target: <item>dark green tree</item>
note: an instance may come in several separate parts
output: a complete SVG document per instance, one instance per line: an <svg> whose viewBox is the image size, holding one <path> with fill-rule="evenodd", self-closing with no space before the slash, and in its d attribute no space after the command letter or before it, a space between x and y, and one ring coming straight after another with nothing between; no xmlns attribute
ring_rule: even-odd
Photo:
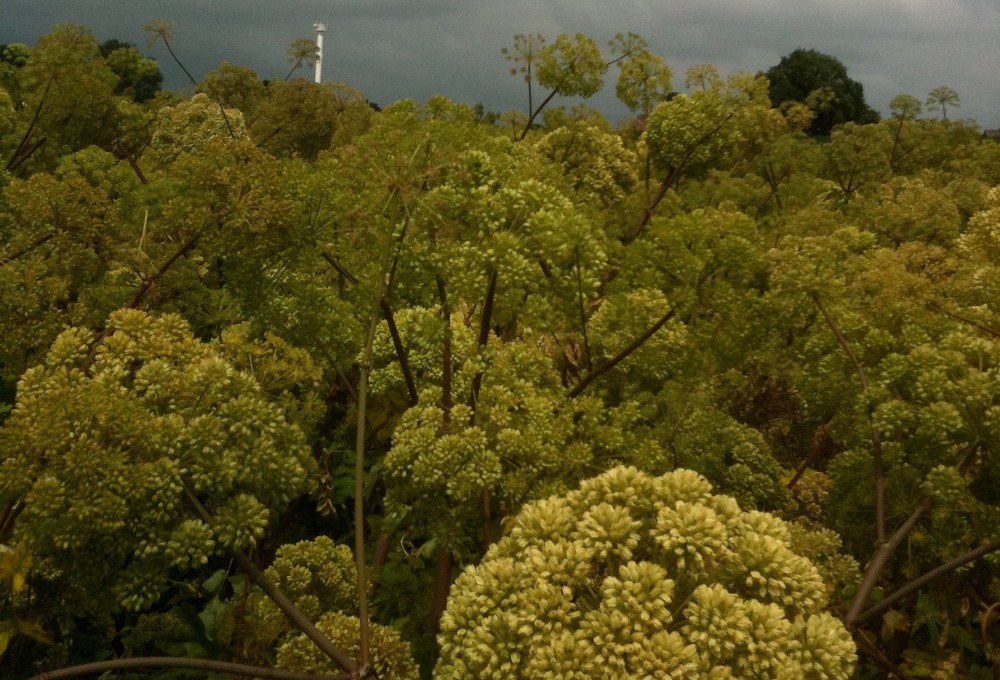
<svg viewBox="0 0 1000 680"><path fill-rule="evenodd" d="M834 126L849 122L864 123L878 122L879 115L865 102L862 84L850 78L843 63L834 57L811 49L798 49L781 59L777 65L770 68L765 74L770 82L769 95L774 105L778 106L788 101L806 102L813 109L816 115L808 131L813 136L827 136Z"/></svg>
<svg viewBox="0 0 1000 680"><path fill-rule="evenodd" d="M115 39L109 39L100 45L99 50L111 70L120 78L115 88L115 94L128 94L136 103L151 100L162 87L163 76L156 61L141 55L135 45Z"/></svg>

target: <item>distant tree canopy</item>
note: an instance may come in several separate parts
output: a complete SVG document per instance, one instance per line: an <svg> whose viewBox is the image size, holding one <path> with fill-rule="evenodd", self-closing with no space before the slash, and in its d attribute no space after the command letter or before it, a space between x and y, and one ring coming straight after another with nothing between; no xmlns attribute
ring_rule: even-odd
<svg viewBox="0 0 1000 680"><path fill-rule="evenodd" d="M778 64L769 69L765 74L770 82L769 95L775 107L787 101L805 102L815 111L815 117L808 131L812 135L827 136L834 126L848 122L865 123L877 122L880 116L865 102L862 84L848 77L846 66L835 57L810 49L798 49L780 59Z"/></svg>
<svg viewBox="0 0 1000 680"><path fill-rule="evenodd" d="M143 102L153 98L161 88L163 77L155 60L142 56L133 44L110 38L99 46L99 51L109 67L120 79L115 89L116 94L128 93L135 102Z"/></svg>

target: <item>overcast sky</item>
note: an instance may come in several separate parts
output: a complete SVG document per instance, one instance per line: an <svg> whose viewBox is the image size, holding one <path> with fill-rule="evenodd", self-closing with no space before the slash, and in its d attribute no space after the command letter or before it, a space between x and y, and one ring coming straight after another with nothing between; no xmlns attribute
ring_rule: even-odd
<svg viewBox="0 0 1000 680"><path fill-rule="evenodd" d="M845 64L851 77L863 83L868 104L887 115L890 98L905 92L922 100L932 88L945 84L960 92L961 106L951 117L974 119L984 128L1000 128L1000 2L993 0L584 0L0 0L0 41L33 43L58 22L89 25L100 41L113 38L134 43L160 61L167 88L180 88L187 81L161 44L147 50L142 26L151 19L164 18L177 22L174 50L197 79L224 60L254 68L264 78L284 77L290 64L285 50L296 37L314 37L313 22L328 21L323 68L324 80L342 81L363 91L369 99L384 105L404 97L422 101L435 94L501 111L525 106L524 82L512 77L499 51L518 33L541 33L551 40L559 33L586 33L603 46L618 32L638 32L673 69L675 89L683 88L685 69L700 63L714 63L723 74L765 70L796 48L812 48L837 57ZM606 89L588 102L616 121L627 112L613 97L613 68Z"/></svg>

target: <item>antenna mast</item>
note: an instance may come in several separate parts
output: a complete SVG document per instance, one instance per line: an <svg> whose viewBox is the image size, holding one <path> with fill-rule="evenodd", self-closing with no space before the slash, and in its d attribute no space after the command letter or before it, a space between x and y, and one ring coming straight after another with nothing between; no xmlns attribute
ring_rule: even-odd
<svg viewBox="0 0 1000 680"><path fill-rule="evenodd" d="M317 58L315 64L315 81L317 84L321 82L321 75L323 55L323 35L328 29L328 24L325 22L317 22L313 24L316 32L316 44L318 48Z"/></svg>

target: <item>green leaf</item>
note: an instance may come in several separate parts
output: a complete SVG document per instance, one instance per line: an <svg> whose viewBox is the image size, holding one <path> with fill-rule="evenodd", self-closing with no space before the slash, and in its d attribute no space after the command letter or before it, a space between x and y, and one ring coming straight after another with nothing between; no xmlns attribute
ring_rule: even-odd
<svg viewBox="0 0 1000 680"><path fill-rule="evenodd" d="M226 580L228 573L226 570L219 569L215 572L207 579L203 582L202 586L206 591L217 595Z"/></svg>

